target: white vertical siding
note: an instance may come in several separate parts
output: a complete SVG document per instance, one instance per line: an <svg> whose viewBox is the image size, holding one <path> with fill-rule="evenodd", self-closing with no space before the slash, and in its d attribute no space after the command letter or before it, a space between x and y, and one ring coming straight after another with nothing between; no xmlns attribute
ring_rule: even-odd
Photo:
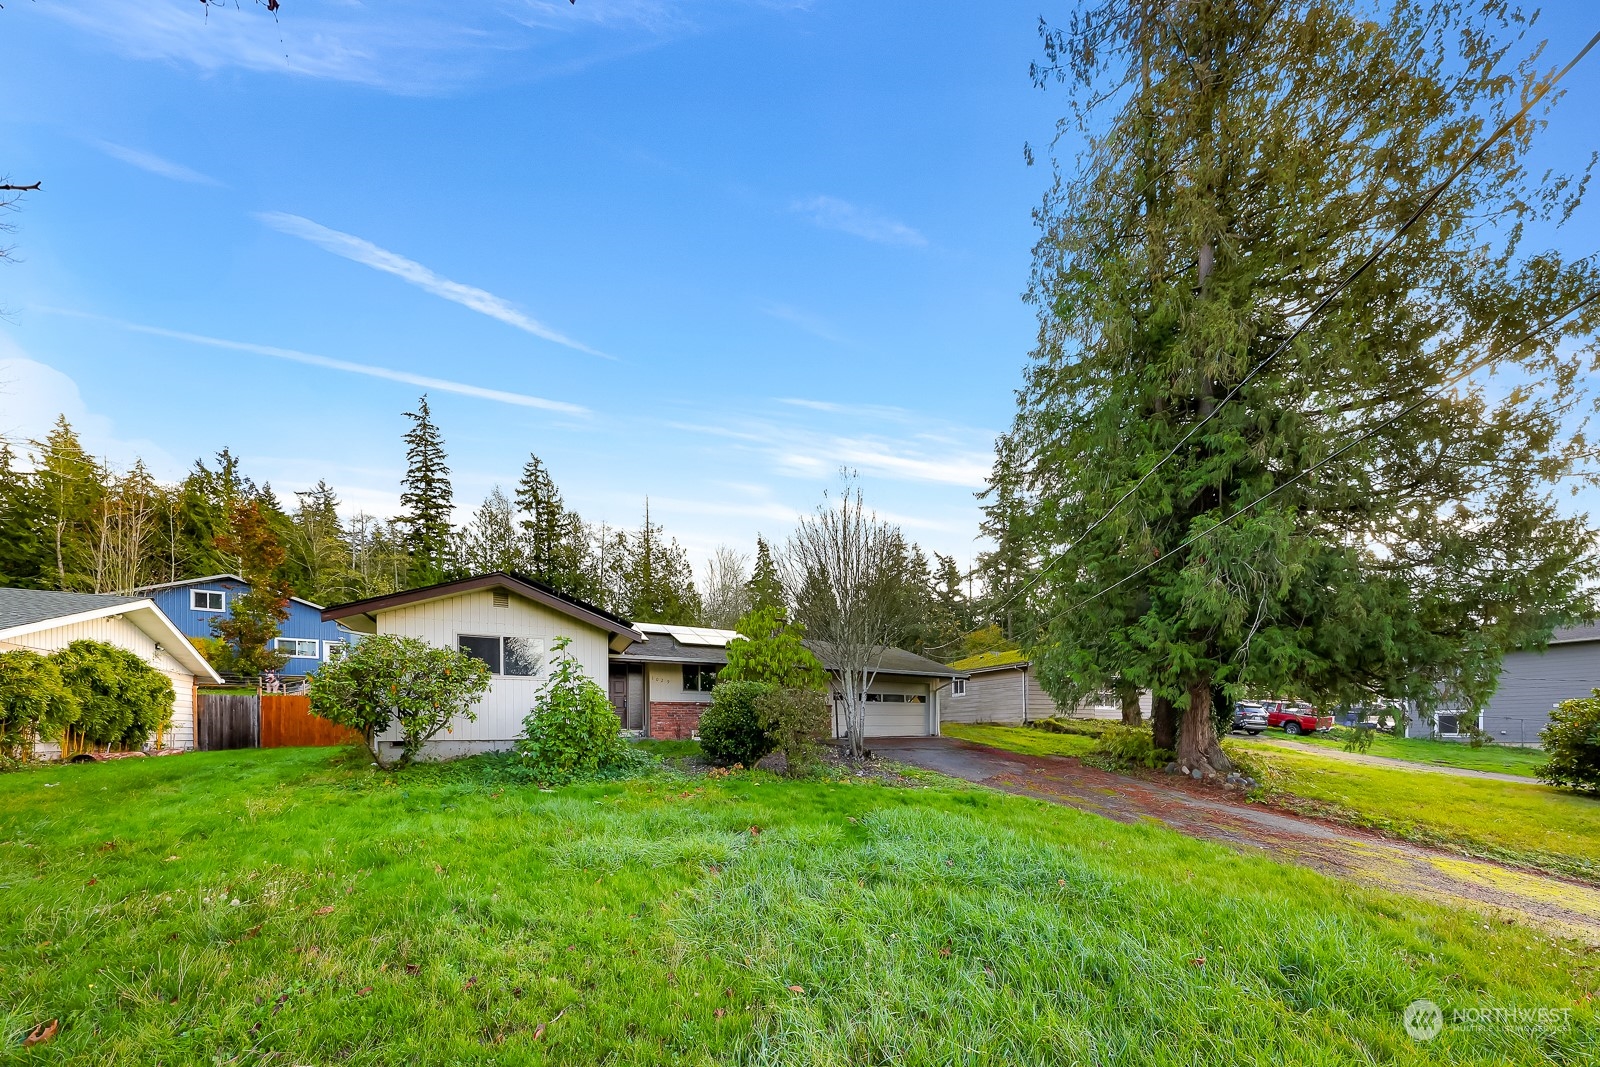
<svg viewBox="0 0 1600 1067"><path fill-rule="evenodd" d="M27 633L12 640L0 641L0 650L26 649L46 654L64 648L73 641L86 639L102 642L132 652L169 678L175 691L171 726L159 740L164 747L186 749L194 747L193 689L195 676L167 652L156 653L157 642L123 617L108 616ZM52 745L48 747L53 753L57 749Z"/></svg>
<svg viewBox="0 0 1600 1067"><path fill-rule="evenodd" d="M538 675L525 677L494 676L490 690L476 708L476 721L458 720L450 731L437 734L435 742L467 742L480 749L507 748L521 732L523 720L533 707L535 696L548 672L553 641L562 636L572 639L566 653L575 659L585 674L605 690L608 676L608 635L599 629L511 593L506 607L495 607L493 590L480 590L388 610L377 614L377 633L420 638L437 647L457 648L459 636L522 637L537 642L545 661ZM384 741L400 737L397 728L381 735Z"/></svg>

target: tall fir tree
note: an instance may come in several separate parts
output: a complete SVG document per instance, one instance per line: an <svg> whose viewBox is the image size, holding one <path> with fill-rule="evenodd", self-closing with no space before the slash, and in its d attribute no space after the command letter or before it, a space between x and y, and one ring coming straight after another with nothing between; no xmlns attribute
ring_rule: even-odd
<svg viewBox="0 0 1600 1067"><path fill-rule="evenodd" d="M442 436L432 419L428 399L425 393L420 399L417 411L405 413L411 424L403 439L406 445L407 470L403 480L401 503L404 512L401 520L406 528L405 546L410 556L407 580L411 588L443 581L453 573L451 554L453 528L453 494Z"/></svg>
<svg viewBox="0 0 1600 1067"><path fill-rule="evenodd" d="M748 593L749 611L772 608L787 612L788 603L783 584L769 545L758 533L755 560L747 587Z"/></svg>
<svg viewBox="0 0 1600 1067"><path fill-rule="evenodd" d="M597 589L587 576L588 534L579 516L567 508L560 492L548 470L537 455L529 455L516 491L516 504L523 517L519 521L525 543L525 568L528 575L566 594L581 598L597 598Z"/></svg>
<svg viewBox="0 0 1600 1067"><path fill-rule="evenodd" d="M1011 538L1017 558L1043 560L1041 579L1015 587L1038 626L1028 634L1042 678L1058 698L1119 685L1152 690L1157 744L1175 743L1181 764L1206 772L1227 770L1212 718L1213 692L1297 694L1331 705L1377 699L1481 702L1493 688L1504 649L1542 641L1559 618L1585 607L1596 570L1587 520L1563 516L1553 496L1562 479L1582 474L1587 443L1567 426L1589 402L1582 379L1600 308L1566 316L1600 285L1600 267L1522 245L1532 226L1562 221L1582 198L1583 176L1532 182L1520 163L1545 121L1535 111L1453 185L1445 179L1545 78L1521 40L1527 25L1501 7L1396 1L1383 12L1353 0L1238 0L1176 5L1118 0L1084 6L1063 31L1046 31L1041 83L1060 78L1076 96L1062 136L1082 135L1077 172L1058 181L1040 211L1032 290L1041 328L1013 426L1000 447L987 525ZM1371 249L1416 212L1416 223L1359 272ZM1519 383L1507 396L1486 387L1489 370ZM1344 290L1320 314L1310 312L1340 285Z"/></svg>
<svg viewBox="0 0 1600 1067"><path fill-rule="evenodd" d="M63 591L95 592L93 527L106 490L102 468L84 449L65 416L61 415L43 442L35 442L37 457L33 480L37 494L50 587Z"/></svg>
<svg viewBox="0 0 1600 1067"><path fill-rule="evenodd" d="M626 561L622 573L624 613L634 621L687 624L699 623L702 604L693 584L693 572L686 553L676 540L668 537L662 527L652 521L648 499L640 531L626 540Z"/></svg>

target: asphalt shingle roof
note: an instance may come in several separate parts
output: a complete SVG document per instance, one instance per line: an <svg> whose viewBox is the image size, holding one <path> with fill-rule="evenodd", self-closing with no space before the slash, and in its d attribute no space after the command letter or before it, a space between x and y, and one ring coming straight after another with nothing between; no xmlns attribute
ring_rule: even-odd
<svg viewBox="0 0 1600 1067"><path fill-rule="evenodd" d="M0 588L0 631L104 608L138 603L145 598L16 588Z"/></svg>
<svg viewBox="0 0 1600 1067"><path fill-rule="evenodd" d="M720 666L727 663L727 648L679 644L670 634L651 631L646 642L636 643L623 652L612 656L614 661L633 662L692 663ZM880 673L940 677L958 676L963 672L905 650L891 647L882 654L878 668ZM813 651L828 669L836 668L836 660L825 643L806 640L805 645Z"/></svg>

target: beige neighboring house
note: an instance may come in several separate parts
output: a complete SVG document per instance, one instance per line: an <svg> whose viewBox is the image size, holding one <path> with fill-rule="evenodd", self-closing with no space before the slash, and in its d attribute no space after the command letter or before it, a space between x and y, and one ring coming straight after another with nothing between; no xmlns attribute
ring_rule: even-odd
<svg viewBox="0 0 1600 1067"><path fill-rule="evenodd" d="M1058 716L1121 720L1121 704L1113 692L1100 693L1075 708L1063 709L1043 689L1029 659L1019 650L975 655L952 663L951 668L966 674L965 679L954 680L952 692L943 707L943 722L1015 724ZM1145 691L1140 698L1141 715L1148 720L1151 710L1151 695Z"/></svg>
<svg viewBox="0 0 1600 1067"><path fill-rule="evenodd" d="M489 665L492 675L491 688L475 709L476 721L461 719L429 742L420 758L439 759L512 748L547 674L554 642L562 636L571 640L566 650L588 677L604 688L608 675L608 656L644 639L642 634L625 620L526 577L501 571L322 609L323 621L337 621L358 633L417 637L437 647L459 648ZM380 749L400 750L400 731L394 726L377 738Z"/></svg>
<svg viewBox="0 0 1600 1067"><path fill-rule="evenodd" d="M702 713L710 702L713 681L727 661L727 643L739 636L737 631L639 622L644 639L610 656L610 695L625 728L656 739L681 739L694 737ZM866 737L938 736L942 708L947 707L951 685L962 673L904 649L889 648L880 657L879 670L867 692ZM834 686L832 735L843 738L848 728L842 697ZM805 642L836 678L835 662L824 644Z"/></svg>
<svg viewBox="0 0 1600 1067"><path fill-rule="evenodd" d="M0 651L23 649L48 654L84 638L131 651L170 679L174 692L171 724L162 736L151 738L152 745L179 750L194 748L195 691L198 684L218 684L222 680L164 613L148 598L0 587ZM55 744L40 744L38 754L48 758L60 754Z"/></svg>

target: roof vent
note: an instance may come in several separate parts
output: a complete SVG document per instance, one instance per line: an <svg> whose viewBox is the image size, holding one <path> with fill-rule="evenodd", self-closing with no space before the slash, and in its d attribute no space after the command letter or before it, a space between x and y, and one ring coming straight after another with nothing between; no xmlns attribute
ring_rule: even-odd
<svg viewBox="0 0 1600 1067"><path fill-rule="evenodd" d="M504 590L493 590L493 605L498 608L504 608L509 606L509 593Z"/></svg>

